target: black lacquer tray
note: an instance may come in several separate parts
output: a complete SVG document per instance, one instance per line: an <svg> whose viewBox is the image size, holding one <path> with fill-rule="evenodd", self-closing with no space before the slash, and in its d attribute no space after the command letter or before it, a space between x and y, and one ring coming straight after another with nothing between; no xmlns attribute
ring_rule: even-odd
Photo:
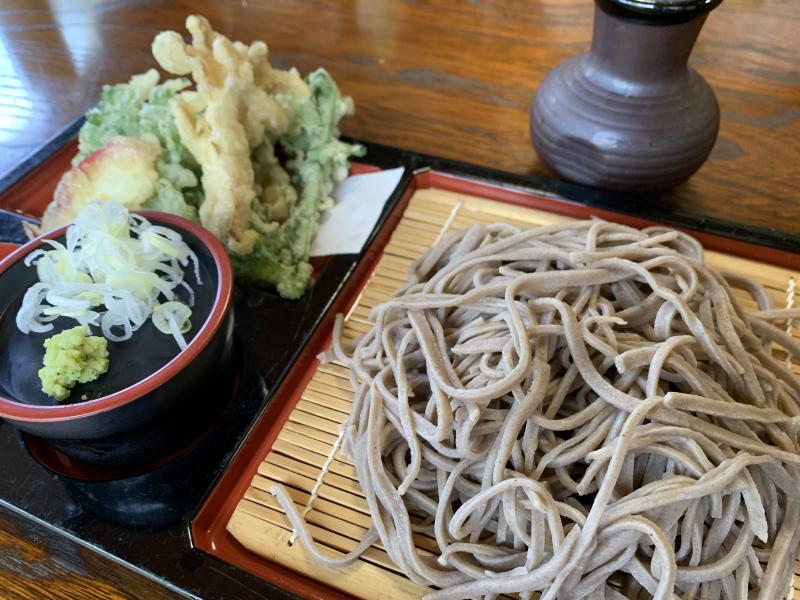
<svg viewBox="0 0 800 600"><path fill-rule="evenodd" d="M295 302L283 300L275 292L237 288L235 301L237 365L227 388L212 392L229 396L230 400L205 433L178 456L133 472L92 469L64 458L47 445L25 438L5 422L0 422L0 504L151 577L170 589L191 597L251 599L298 597L266 580L196 548L191 537L191 524L230 464L264 424L259 419L279 388L292 385L288 374L348 282L359 275L359 264L375 258L363 254L331 257L316 263L316 283L304 298ZM654 205L642 199L616 196L562 182L518 176L369 143L363 170L405 167L405 174L385 208L372 239L380 238L381 230L390 228L394 208L402 202L406 193L428 175L434 175L456 190L476 185L505 194L528 194L562 207L565 214L590 208L599 214L609 211L639 221L654 221L730 240L738 253L791 266L797 266L800 238ZM54 139L36 155L0 181L0 243L25 241L21 221L40 213L74 153L74 139L80 120Z"/></svg>

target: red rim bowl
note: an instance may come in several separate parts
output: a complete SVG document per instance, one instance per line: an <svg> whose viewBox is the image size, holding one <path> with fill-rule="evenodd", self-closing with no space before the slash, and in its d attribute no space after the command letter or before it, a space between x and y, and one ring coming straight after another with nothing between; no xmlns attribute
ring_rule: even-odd
<svg viewBox="0 0 800 600"><path fill-rule="evenodd" d="M196 223L175 215L152 211L138 211L148 220L190 232L208 249L216 265L218 280L216 294L209 317L187 347L161 368L137 383L107 396L75 404L47 406L19 403L0 396L0 418L5 418L17 423L49 423L70 421L108 412L131 403L155 390L169 381L189 365L211 341L226 320L231 308L233 285L233 276L230 261L222 244L212 233ZM14 250L0 262L0 276L14 264L42 245L44 240L56 238L66 232L66 226L36 238Z"/></svg>
<svg viewBox="0 0 800 600"><path fill-rule="evenodd" d="M20 244L3 242L0 242L0 261L1 261L13 252L20 247Z"/></svg>

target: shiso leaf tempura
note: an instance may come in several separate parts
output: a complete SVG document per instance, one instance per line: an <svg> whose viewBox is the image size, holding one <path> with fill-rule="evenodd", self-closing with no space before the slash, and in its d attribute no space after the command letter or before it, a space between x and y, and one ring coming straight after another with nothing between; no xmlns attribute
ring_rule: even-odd
<svg viewBox="0 0 800 600"><path fill-rule="evenodd" d="M272 488L300 540L318 560L334 567L349 563L377 538L391 559L412 581L440 588L426 596L432 600L492 597L515 593L526 599L538 591L544 600L620 599L773 600L785 597L791 583L800 534L800 382L785 364L785 355L800 359L800 344L770 321L800 315L797 311L773 310L763 288L741 276L724 276L704 263L702 247L688 235L658 227L639 230L601 221L583 221L524 230L505 224L476 226L448 237L412 265L403 288L371 312L372 328L350 347L342 337L341 316L334 331L334 358L349 366L355 402L343 432L343 447L352 460L372 518L372 527L355 553L335 556L315 546L309 529L282 485ZM435 539L436 555L417 549L414 535ZM743 309L743 297L758 310Z"/></svg>

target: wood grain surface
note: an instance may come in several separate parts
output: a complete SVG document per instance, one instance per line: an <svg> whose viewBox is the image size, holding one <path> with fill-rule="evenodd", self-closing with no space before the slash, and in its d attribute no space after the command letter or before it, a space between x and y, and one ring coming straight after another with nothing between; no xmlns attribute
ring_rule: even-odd
<svg viewBox="0 0 800 600"><path fill-rule="evenodd" d="M102 83L123 81L153 65L148 45L159 29L182 29L186 14L200 10L221 32L240 40L266 39L276 65L295 65L303 72L321 65L330 70L345 92L356 98L357 114L344 125L344 132L355 137L468 161L518 173L547 174L533 152L528 133L528 107L536 87L551 67L587 47L590 38L593 6L591 0L432 0L322 0L298 2L292 0L196 2L35 0L5 0L0 9L0 175L95 103ZM709 161L689 182L660 198L646 198L641 201L667 203L742 222L800 234L800 4L796 0L728 0L710 15L693 54L692 63L716 89L722 112L721 134Z"/></svg>
<svg viewBox="0 0 800 600"><path fill-rule="evenodd" d="M528 108L535 89L552 66L588 47L593 7L590 0L307 0L145 1L5 0L0 5L0 178L95 103L102 84L123 81L153 65L148 46L158 30L181 29L187 13L202 12L223 33L244 41L266 39L276 66L296 65L302 72L324 65L356 103L358 114L343 125L346 135L471 162L521 174L548 174L536 158L528 138ZM722 112L720 136L708 163L687 183L660 198L643 198L642 202L659 202L759 226L800 234L800 3L796 0L726 0L709 18L690 61L716 89ZM0 511L0 598L159 598L150 583L52 534L24 523L9 512Z"/></svg>
<svg viewBox="0 0 800 600"><path fill-rule="evenodd" d="M6 508L0 507L0 598L7 600L25 599L50 600L72 599L77 600L172 600L182 597L162 586L59 535L55 535L45 527L21 518Z"/></svg>

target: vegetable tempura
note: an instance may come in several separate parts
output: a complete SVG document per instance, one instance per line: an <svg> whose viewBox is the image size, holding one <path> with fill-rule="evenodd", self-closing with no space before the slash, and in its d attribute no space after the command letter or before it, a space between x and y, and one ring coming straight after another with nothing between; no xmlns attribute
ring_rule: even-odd
<svg viewBox="0 0 800 600"><path fill-rule="evenodd" d="M163 32L154 39L152 50L159 67L178 77L161 82L155 69L133 77L129 83L105 87L99 105L90 111L79 135L79 152L72 170L65 174L43 219L42 230L49 230L72 220L82 206L95 199L121 198L129 209L149 208L173 213L199 221L226 244L239 277L275 285L283 297L300 298L310 281L309 249L321 212L332 203L333 185L347 176L350 157L363 154L363 147L339 141L338 125L341 118L353 112L353 101L341 95L330 75L320 68L303 79L295 69L282 70L271 67L265 42L257 41L247 45L214 32L205 17L193 15L185 23L193 39L187 44L178 32Z"/></svg>

